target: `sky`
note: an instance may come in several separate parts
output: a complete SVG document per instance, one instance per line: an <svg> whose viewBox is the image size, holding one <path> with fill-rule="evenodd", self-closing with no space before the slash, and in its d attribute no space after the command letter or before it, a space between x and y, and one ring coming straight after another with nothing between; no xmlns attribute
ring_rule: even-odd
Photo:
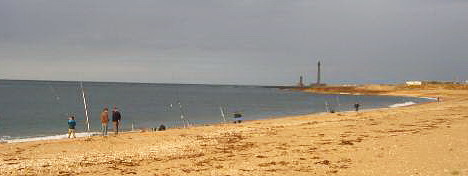
<svg viewBox="0 0 468 176"><path fill-rule="evenodd" d="M130 0L0 0L0 79L140 82L163 83L230 84L257 85L292 85L297 83L300 75L304 75L306 83L315 82L316 66L318 59L322 62L322 80L326 83L396 83L408 80L468 80L468 1L462 0Z"/></svg>

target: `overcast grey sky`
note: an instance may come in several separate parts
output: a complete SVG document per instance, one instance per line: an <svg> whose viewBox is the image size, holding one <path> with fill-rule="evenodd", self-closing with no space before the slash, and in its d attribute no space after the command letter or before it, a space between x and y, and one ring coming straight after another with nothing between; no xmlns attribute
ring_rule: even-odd
<svg viewBox="0 0 468 176"><path fill-rule="evenodd" d="M438 80L468 79L468 1L460 0L164 0L0 0L0 79L82 80L105 81L157 82L231 84L284 85L295 84L300 75L305 75L307 83L315 81L315 65L318 59L322 60L324 81L329 83L352 82L396 82L415 79Z"/></svg>

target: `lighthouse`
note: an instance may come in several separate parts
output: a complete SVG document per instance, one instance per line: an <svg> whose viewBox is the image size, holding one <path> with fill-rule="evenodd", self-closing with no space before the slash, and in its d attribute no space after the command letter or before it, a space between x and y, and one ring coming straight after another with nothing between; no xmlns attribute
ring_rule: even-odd
<svg viewBox="0 0 468 176"><path fill-rule="evenodd" d="M300 76L299 83L296 85L301 88L304 87L303 76Z"/></svg>
<svg viewBox="0 0 468 176"><path fill-rule="evenodd" d="M321 63L319 59L317 66L318 70L317 68L317 80L316 84L319 85L321 84Z"/></svg>
<svg viewBox="0 0 468 176"><path fill-rule="evenodd" d="M317 78L316 83L312 83L311 86L313 87L326 86L326 84L323 84L321 78L321 63L320 59L317 63Z"/></svg>

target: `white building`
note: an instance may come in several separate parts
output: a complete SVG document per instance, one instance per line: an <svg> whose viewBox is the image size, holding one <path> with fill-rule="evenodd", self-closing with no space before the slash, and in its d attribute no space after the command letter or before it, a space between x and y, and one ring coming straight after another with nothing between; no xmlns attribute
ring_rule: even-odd
<svg viewBox="0 0 468 176"><path fill-rule="evenodd" d="M424 83L421 81L406 81L406 85L411 86L420 86Z"/></svg>

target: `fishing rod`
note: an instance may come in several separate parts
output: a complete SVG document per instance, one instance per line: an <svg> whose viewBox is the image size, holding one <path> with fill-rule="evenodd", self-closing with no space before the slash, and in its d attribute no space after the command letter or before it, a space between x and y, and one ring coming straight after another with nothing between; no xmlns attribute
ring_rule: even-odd
<svg viewBox="0 0 468 176"><path fill-rule="evenodd" d="M186 118L186 114L187 114L184 110L184 108L180 100L179 91L178 87L177 86L176 93L176 98L177 98L176 102L178 105L179 110L180 114L180 118L182 121L184 128L188 128L186 127L190 126L190 124L189 120Z"/></svg>
<svg viewBox="0 0 468 176"><path fill-rule="evenodd" d="M336 111L339 112L341 108L340 99L339 100L339 95L337 95L336 98L337 104L338 106Z"/></svg>
<svg viewBox="0 0 468 176"><path fill-rule="evenodd" d="M180 119L181 119L184 126L184 128L186 128L185 117L182 109L182 105L180 101L177 102L179 106L180 115Z"/></svg>
<svg viewBox="0 0 468 176"><path fill-rule="evenodd" d="M179 101L177 102L179 106L180 116L181 119L184 126L184 128L186 128L190 126L190 122L186 117L186 111L185 113L184 108L181 102Z"/></svg>
<svg viewBox="0 0 468 176"><path fill-rule="evenodd" d="M226 117L227 108L224 108L220 106L219 108L221 113L221 115L223 119L224 122L226 122L226 118L225 115Z"/></svg>
<svg viewBox="0 0 468 176"><path fill-rule="evenodd" d="M89 118L88 114L88 110L86 98L85 93L83 86L83 82L80 82L80 84L82 95L84 107L86 120L87 128L87 132L91 131L90 130Z"/></svg>
<svg viewBox="0 0 468 176"><path fill-rule="evenodd" d="M330 112L329 105L328 101L325 101L325 104L326 112Z"/></svg>
<svg viewBox="0 0 468 176"><path fill-rule="evenodd" d="M191 125L189 121L186 117L187 112L184 112L183 108L184 108L180 100L179 92L179 88L178 85L174 85L176 86L176 102L179 106L180 115L180 119L181 119L185 129L186 128ZM174 73L172 73L172 80L174 80ZM171 102L170 106L171 110L173 106Z"/></svg>

